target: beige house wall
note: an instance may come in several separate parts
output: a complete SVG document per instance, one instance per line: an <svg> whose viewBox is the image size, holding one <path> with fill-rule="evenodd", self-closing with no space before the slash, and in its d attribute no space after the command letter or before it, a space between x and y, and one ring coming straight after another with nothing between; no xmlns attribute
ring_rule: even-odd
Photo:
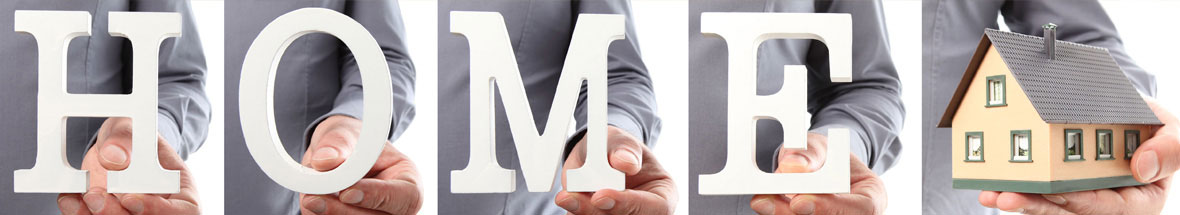
<svg viewBox="0 0 1180 215"><path fill-rule="evenodd" d="M989 47L976 74L972 79L965 95L952 121L952 138L948 141L952 146L952 155L953 168L952 177L958 179L976 179L1046 181L1050 180L1049 168L1052 158L1050 152L1063 149L1049 147L1050 138L1049 125L1042 120L1008 68L993 47ZM1033 162L1023 163L1011 162L1011 130L1031 130L1031 149ZM986 76L1005 75L1006 106L996 107L985 107L986 88ZM966 132L984 132L983 143L983 154L984 162L966 162Z"/></svg>
<svg viewBox="0 0 1180 215"><path fill-rule="evenodd" d="M1083 124L1050 124L1050 151L1051 157L1048 161L1051 165L1051 180L1066 180L1122 176L1130 176L1130 161L1125 156L1125 129L1138 130L1140 134L1140 144L1154 134L1150 125L1105 125ZM1065 146L1064 141L1065 129L1082 129L1082 156L1085 161L1065 161ZM1096 129L1108 129L1112 131L1113 160L1097 160L1097 134Z"/></svg>

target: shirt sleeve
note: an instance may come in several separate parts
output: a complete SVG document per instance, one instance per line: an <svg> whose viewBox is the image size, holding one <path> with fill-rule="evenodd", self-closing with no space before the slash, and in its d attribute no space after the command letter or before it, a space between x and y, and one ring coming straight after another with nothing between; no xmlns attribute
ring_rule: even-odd
<svg viewBox="0 0 1180 215"><path fill-rule="evenodd" d="M626 24L625 39L612 42L608 49L607 80L607 124L619 128L640 139L649 147L654 147L661 125L660 119L656 115L656 102L649 74L641 58L634 26L632 19L630 2L623 0L592 0L590 1L579 1L574 5L575 19L577 14L587 13L600 14L621 14L626 16ZM566 145L571 146L582 138L586 130L587 106L587 90L583 84L575 111L575 118L577 122L577 132Z"/></svg>
<svg viewBox="0 0 1180 215"><path fill-rule="evenodd" d="M842 83L832 83L828 77L828 53L821 42L812 42L807 58L808 65L822 72L813 74L809 81L809 110L812 114L812 132L824 134L831 128L846 128L850 130L850 150L876 173L881 174L895 164L901 149L901 144L898 137L902 127L905 111L900 98L900 79L891 58L889 45L885 27L883 9L880 1L821 1L816 3L817 11L832 13L849 13L852 17L853 38L852 63L852 82Z"/></svg>
<svg viewBox="0 0 1180 215"><path fill-rule="evenodd" d="M1136 88L1142 93L1149 96L1155 96L1157 88L1155 77L1137 65L1127 53L1112 20L1098 2L1093 0L1086 0L1082 1L1008 1L1002 6L1001 11L1007 25L1011 31L1030 35L1043 36L1042 24L1053 23L1058 25L1056 39L1106 48L1110 53Z"/></svg>
<svg viewBox="0 0 1180 215"><path fill-rule="evenodd" d="M211 115L211 106L206 96L204 86L207 69L204 54L189 1L134 1L130 7L132 11L169 12L175 12L180 14L182 18L182 36L164 40L161 45L159 54L158 97L158 132L183 159L199 149L206 139Z"/></svg>
<svg viewBox="0 0 1180 215"><path fill-rule="evenodd" d="M405 41L404 26L398 1L346 1L343 13L347 14L367 29L376 40L386 60L389 70L392 83L393 116L391 127L387 138L392 141L402 134L409 125L416 113L413 104L415 73L414 66L409 56ZM352 53L348 51L342 51L341 59L342 65L340 69L341 88L334 102L334 107L327 113L314 120L305 131L305 137L310 137L316 125L328 117L336 115L342 115L362 119L363 101L361 75L356 61ZM348 49L344 45L340 49Z"/></svg>

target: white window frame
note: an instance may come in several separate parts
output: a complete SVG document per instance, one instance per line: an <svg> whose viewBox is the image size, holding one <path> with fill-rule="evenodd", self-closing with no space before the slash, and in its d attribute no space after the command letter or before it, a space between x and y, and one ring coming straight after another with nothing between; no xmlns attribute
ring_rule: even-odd
<svg viewBox="0 0 1180 215"><path fill-rule="evenodd" d="M1096 147L1096 160L1114 160L1113 143L1113 131L1108 129L1099 129L1095 131L1096 135L1096 141L1095 139ZM1103 149L1106 149L1104 154Z"/></svg>
<svg viewBox="0 0 1180 215"><path fill-rule="evenodd" d="M1079 129L1065 129L1065 138L1064 142L1065 152L1065 161L1079 161L1084 160L1083 153L1084 155L1084 139L1082 138L1083 132ZM1076 154L1070 155L1071 150L1069 148L1070 145L1076 146ZM1071 144L1071 140L1075 140L1076 137L1076 141Z"/></svg>
<svg viewBox="0 0 1180 215"><path fill-rule="evenodd" d="M1018 162L1027 162L1032 160L1031 157L1032 153L1031 144L1031 131L1027 130L1014 130L1011 135L1012 141L1011 145L1012 147L1012 156L1011 161ZM1026 153L1023 155L1019 154L1021 148L1025 149Z"/></svg>
<svg viewBox="0 0 1180 215"><path fill-rule="evenodd" d="M967 132L965 136L965 147L967 147L965 151L965 160L969 162L980 162L984 161L984 138L982 132ZM977 153L971 153L973 152L979 152Z"/></svg>

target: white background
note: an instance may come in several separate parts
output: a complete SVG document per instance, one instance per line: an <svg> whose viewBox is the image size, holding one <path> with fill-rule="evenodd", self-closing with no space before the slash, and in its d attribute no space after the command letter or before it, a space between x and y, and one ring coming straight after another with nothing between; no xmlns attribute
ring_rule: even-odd
<svg viewBox="0 0 1180 215"><path fill-rule="evenodd" d="M687 63L687 0L636 0L632 2L634 19L644 60L653 78L661 117L665 122L655 155L674 177L681 195L676 214L687 214L688 173L687 126L688 82ZM901 136L905 146L897 165L882 176L889 196L888 214L921 214L921 158L920 123L921 43L921 2L915 0L885 1L885 12L893 58L903 83L902 99L907 108L906 125ZM418 72L416 91L417 118L394 145L413 159L421 172L426 202L420 214L435 214L437 210L437 121L437 57L436 46L437 10L435 1L421 0L402 0L401 5L407 29L409 50ZM1150 1L1119 2L1103 1L1104 5L1118 27L1129 53L1146 70L1157 75L1160 102L1173 110L1180 105L1180 86L1170 85L1180 81L1180 74L1176 74L1173 64L1177 55L1171 50L1180 50L1180 41L1173 37L1180 34L1180 27L1166 20L1179 20L1175 12L1180 10L1180 2ZM222 214L225 182L235 180L223 177L224 98L223 31L223 2L211 0L193 0L193 8L209 68L207 91L214 109L208 142L187 161L196 178L203 211L208 214ZM1171 204L1165 208L1164 214L1180 214L1180 204ZM1180 189L1173 189L1170 196L1180 196Z"/></svg>

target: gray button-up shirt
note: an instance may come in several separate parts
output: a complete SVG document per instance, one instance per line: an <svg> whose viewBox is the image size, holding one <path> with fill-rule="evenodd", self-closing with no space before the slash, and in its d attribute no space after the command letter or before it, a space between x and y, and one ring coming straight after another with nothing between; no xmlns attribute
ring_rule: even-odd
<svg viewBox="0 0 1180 215"><path fill-rule="evenodd" d="M1024 34L1040 36L1044 33L1040 26L1047 23L1057 23L1057 39L1107 48L1136 88L1145 95L1154 95L1156 88L1154 76L1139 68L1126 53L1114 25L1099 3L1095 1L1031 1L981 0L969 1L947 0L923 1L923 102L922 106L923 128L923 206L925 214L995 214L998 210L982 207L978 201L979 190L952 190L950 129L936 127L944 112L986 28L998 28L997 16L1002 14L1005 22L1011 31Z"/></svg>
<svg viewBox="0 0 1180 215"><path fill-rule="evenodd" d="M350 16L372 34L383 52L388 65L393 88L394 115L389 140L395 139L406 129L414 115L413 96L415 70L406 50L404 28L397 0L371 0L355 1L333 0L271 0L251 1L226 1L226 37L225 144L225 214L299 214L298 194L274 182L257 165L246 147L242 134L238 106L238 90L241 72L266 72L262 71L241 71L242 62L250 45L265 26L279 16L294 10L309 7L328 8ZM277 131L285 149L294 160L299 161L307 149L309 137L315 125L329 116L340 115L362 118L362 90L360 73L355 60L347 46L331 35L317 33L305 35L294 40L284 53L278 65L274 99Z"/></svg>
<svg viewBox="0 0 1180 215"><path fill-rule="evenodd" d="M698 195L698 175L718 173L726 164L726 127L728 64L726 42L719 38L702 36L700 29L700 13L705 12L780 12L803 13L850 13L852 17L852 83L832 83L829 79L828 51L824 43L813 40L791 39L769 40L759 46L757 58L757 94L765 95L777 92L782 85L784 65L805 65L808 70L808 110L812 115L810 131L823 134L830 128L844 127L851 130L851 152L857 156L877 174L881 174L894 164L901 149L899 137L905 112L899 96L900 82L890 55L881 5L880 1L823 1L755 0L723 1L719 0L691 0L689 7L690 86L689 167L689 209L692 214L754 214L749 205L752 195L726 195L708 196ZM764 120L757 123L756 162L763 171L772 172L777 159L775 155L783 140L781 124L773 121ZM805 23L813 20L798 20Z"/></svg>
<svg viewBox="0 0 1180 215"><path fill-rule="evenodd" d="M652 147L659 130L659 121L655 114L656 107L651 82L640 56L636 35L630 16L630 5L628 1L618 0L556 1L530 1L512 0L478 1L444 0L439 2L438 23L439 63L439 134L438 187L439 214L562 214L566 212L555 205L552 198L561 189L560 176L554 181L553 191L546 193L529 193L526 188L502 103L496 99L496 155L500 165L508 169L517 169L516 191L512 193L468 194L455 194L450 191L450 171L464 169L469 155L469 72L470 62L467 40L461 36L450 33L450 11L497 11L503 16L537 127L543 127L553 100L557 84L578 13L627 14L626 39L612 42L608 52L608 123L627 131ZM582 93L575 114L578 129L584 130L586 113L585 97ZM553 171L558 171L560 164L555 163Z"/></svg>
<svg viewBox="0 0 1180 215"><path fill-rule="evenodd" d="M131 92L131 44L127 39L111 36L108 32L108 11L177 12L182 15L182 37L164 40L160 47L158 79L158 131L182 158L196 151L205 140L210 116L210 106L204 92L205 59L188 2L179 0L139 1L117 0L91 1L36 0L0 0L0 70L5 77L0 79L0 123L0 181L0 208L7 214L55 214L59 212L56 201L57 194L13 193L13 170L32 168L35 161L37 124L38 48L33 35L13 31L15 10L56 10L89 12L92 17L91 35L76 38L70 42L66 54L67 76L66 85L68 93L85 94L125 94ZM82 158L101 124L107 118L72 118L67 121L66 154L70 164L76 168L81 166Z"/></svg>

